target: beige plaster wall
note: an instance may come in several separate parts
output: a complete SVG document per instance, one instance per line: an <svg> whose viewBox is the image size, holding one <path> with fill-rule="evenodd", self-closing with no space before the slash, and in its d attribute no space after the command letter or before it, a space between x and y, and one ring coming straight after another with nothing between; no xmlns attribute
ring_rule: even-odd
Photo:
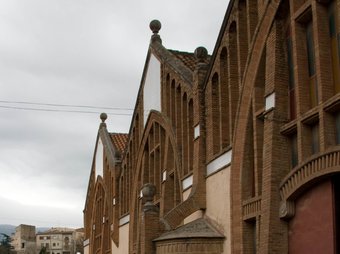
<svg viewBox="0 0 340 254"><path fill-rule="evenodd" d="M193 213L189 216L184 219L184 224L187 224L195 220L203 217L203 211L201 210L199 210Z"/></svg>
<svg viewBox="0 0 340 254"><path fill-rule="evenodd" d="M112 244L112 254L127 254L129 249L129 241L128 243L129 237L129 223L128 223L120 227L119 228L119 248L113 241Z"/></svg>
<svg viewBox="0 0 340 254"><path fill-rule="evenodd" d="M84 254L89 254L89 245L88 245L84 247Z"/></svg>
<svg viewBox="0 0 340 254"><path fill-rule="evenodd" d="M182 196L184 202L189 196L191 192L192 187L189 188L184 191L183 190Z"/></svg>
<svg viewBox="0 0 340 254"><path fill-rule="evenodd" d="M206 180L206 188L207 208L205 214L205 216L209 218L213 222L215 227L226 237L224 244L224 254L231 254L230 241L230 228L231 224L230 219L230 166L209 176Z"/></svg>

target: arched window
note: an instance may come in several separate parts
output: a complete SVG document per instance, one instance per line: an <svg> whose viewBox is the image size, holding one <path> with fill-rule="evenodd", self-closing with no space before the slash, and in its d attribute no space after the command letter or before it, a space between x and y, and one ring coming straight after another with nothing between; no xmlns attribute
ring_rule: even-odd
<svg viewBox="0 0 340 254"><path fill-rule="evenodd" d="M238 60L237 51L236 22L234 22L230 24L228 40L229 38L228 59L228 73L229 83L228 81L229 87L230 109L231 133L233 133L236 114L239 97L240 84L239 83L239 64Z"/></svg>
<svg viewBox="0 0 340 254"><path fill-rule="evenodd" d="M220 106L221 130L222 144L222 148L227 148L230 144L230 129L229 102L228 81L228 73L227 54L227 50L228 49L224 48L221 50L220 59L220 99Z"/></svg>
<svg viewBox="0 0 340 254"><path fill-rule="evenodd" d="M219 77L217 73L215 73L212 78L211 85L211 101L212 99L211 109L212 115L211 113L212 119L212 130L213 146L213 150L214 154L218 153L220 150L220 141L221 143L220 136L221 138L220 131L220 127L221 123L220 118L220 94L219 81Z"/></svg>

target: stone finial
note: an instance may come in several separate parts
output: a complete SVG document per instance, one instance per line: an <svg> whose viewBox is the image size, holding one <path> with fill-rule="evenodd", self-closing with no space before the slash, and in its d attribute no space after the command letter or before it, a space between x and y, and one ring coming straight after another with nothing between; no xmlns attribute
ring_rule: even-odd
<svg viewBox="0 0 340 254"><path fill-rule="evenodd" d="M102 119L102 123L105 123L105 121L107 118L107 114L105 113L101 113L100 116L101 121Z"/></svg>
<svg viewBox="0 0 340 254"><path fill-rule="evenodd" d="M156 193L156 187L155 185L151 183L146 183L148 184L143 185L141 192L142 191L143 198L145 201L144 207L144 211L149 210L157 210L157 208L153 203L153 199Z"/></svg>
<svg viewBox="0 0 340 254"><path fill-rule="evenodd" d="M162 43L162 41L158 33L161 28L161 24L160 21L157 20L153 20L151 21L149 26L153 33L153 35L151 37L151 43L156 42L156 41L160 43Z"/></svg>
<svg viewBox="0 0 340 254"><path fill-rule="evenodd" d="M158 34L158 33L161 28L161 22L158 20L153 20L151 21L149 26L152 31L154 34Z"/></svg>
<svg viewBox="0 0 340 254"><path fill-rule="evenodd" d="M208 53L207 49L204 47L198 47L196 48L194 53L198 63L205 63L203 62L207 59Z"/></svg>

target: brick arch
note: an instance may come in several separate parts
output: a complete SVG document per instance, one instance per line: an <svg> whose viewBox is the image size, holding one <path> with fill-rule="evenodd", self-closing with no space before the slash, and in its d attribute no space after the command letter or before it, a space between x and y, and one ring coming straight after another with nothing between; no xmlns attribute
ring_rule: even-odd
<svg viewBox="0 0 340 254"><path fill-rule="evenodd" d="M242 216L242 186L243 182L241 177L241 173L244 166L243 158L245 158L246 134L247 121L250 114L251 105L253 90L260 64L262 54L265 48L267 38L273 23L278 8L281 1L276 0L274 1L268 1L264 11L263 19L260 22L254 33L254 38L246 64L243 75L241 90L241 97L237 112L236 125L234 132L233 145L233 153L231 175L231 188L232 216L232 225L231 229L232 241L231 239L233 253L243 253L243 234L242 225L243 221Z"/></svg>
<svg viewBox="0 0 340 254"><path fill-rule="evenodd" d="M143 159L145 148L149 149L148 142L150 135L154 135L152 131L155 124L159 125L165 131L165 138L164 142L168 144L165 153L167 153L168 149L172 152L174 167L174 172L170 173L173 175L173 184L177 186L177 193L174 192L174 199L179 199L177 203L180 203L182 198L181 194L182 190L180 179L182 175L181 164L179 153L177 148L175 135L167 117L166 117L157 111L151 111L148 118L138 151L137 157L136 170L134 173L133 187L130 208L131 206L129 235L131 240L129 244L129 253L139 253L141 241L139 234L139 228L140 224L139 219L141 207L141 203L139 201L140 189L142 185L148 183L143 180ZM156 189L160 198L166 195L166 183L163 193ZM166 204L163 204L160 210L166 210ZM167 227L166 223L163 219L164 227ZM157 177L161 177L160 173L159 171ZM166 176L170 178L172 176Z"/></svg>
<svg viewBox="0 0 340 254"><path fill-rule="evenodd" d="M340 151L339 147L335 147L337 148L325 152L313 157L308 161L302 165L296 168L285 177L280 186L280 194L282 202L280 209L280 217L286 219L293 217L295 213L295 202L305 191L314 186L318 184L326 178L332 175L340 174Z"/></svg>
<svg viewBox="0 0 340 254"><path fill-rule="evenodd" d="M109 245L104 245L107 240L103 237L110 237L110 233L108 231L111 225L107 225L110 221L105 217L109 216L109 210L108 191L103 180L102 176L98 176L95 184L94 201L95 205L93 206L92 215L90 223L91 227L90 242L92 246L91 246L93 253L96 253L96 250L105 248L105 251L111 249L111 241L109 241ZM102 206L97 204L97 199L100 194L102 197ZM100 225L99 230L97 227L93 229L93 225ZM103 223L103 216L105 219L105 223ZM98 241L98 235L100 236ZM100 218L98 217L100 214ZM102 193L99 192L102 191Z"/></svg>

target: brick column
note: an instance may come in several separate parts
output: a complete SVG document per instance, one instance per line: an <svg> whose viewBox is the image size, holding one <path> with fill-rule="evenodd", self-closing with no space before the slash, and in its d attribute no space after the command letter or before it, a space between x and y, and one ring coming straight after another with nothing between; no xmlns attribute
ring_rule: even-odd
<svg viewBox="0 0 340 254"><path fill-rule="evenodd" d="M159 208L153 204L153 198L156 192L156 187L152 184L145 184L142 189L143 199L146 201L143 207L141 222L141 254L152 254L156 253L155 243L153 243L153 239L157 238L160 234L159 213Z"/></svg>
<svg viewBox="0 0 340 254"><path fill-rule="evenodd" d="M193 109L194 113L194 118L193 122L194 126L199 126L199 136L194 140L193 179L193 188L191 194L195 196L195 200L199 201L199 205L201 208L205 208L206 204L205 171L206 169L205 165L206 163L206 146L205 142L206 138L205 113L205 104L204 89L205 79L208 67L209 66L203 62L207 57L207 51L204 47L200 47L195 50L195 55L197 60L197 64L194 73L194 84L193 89L194 97L193 95L194 107Z"/></svg>

